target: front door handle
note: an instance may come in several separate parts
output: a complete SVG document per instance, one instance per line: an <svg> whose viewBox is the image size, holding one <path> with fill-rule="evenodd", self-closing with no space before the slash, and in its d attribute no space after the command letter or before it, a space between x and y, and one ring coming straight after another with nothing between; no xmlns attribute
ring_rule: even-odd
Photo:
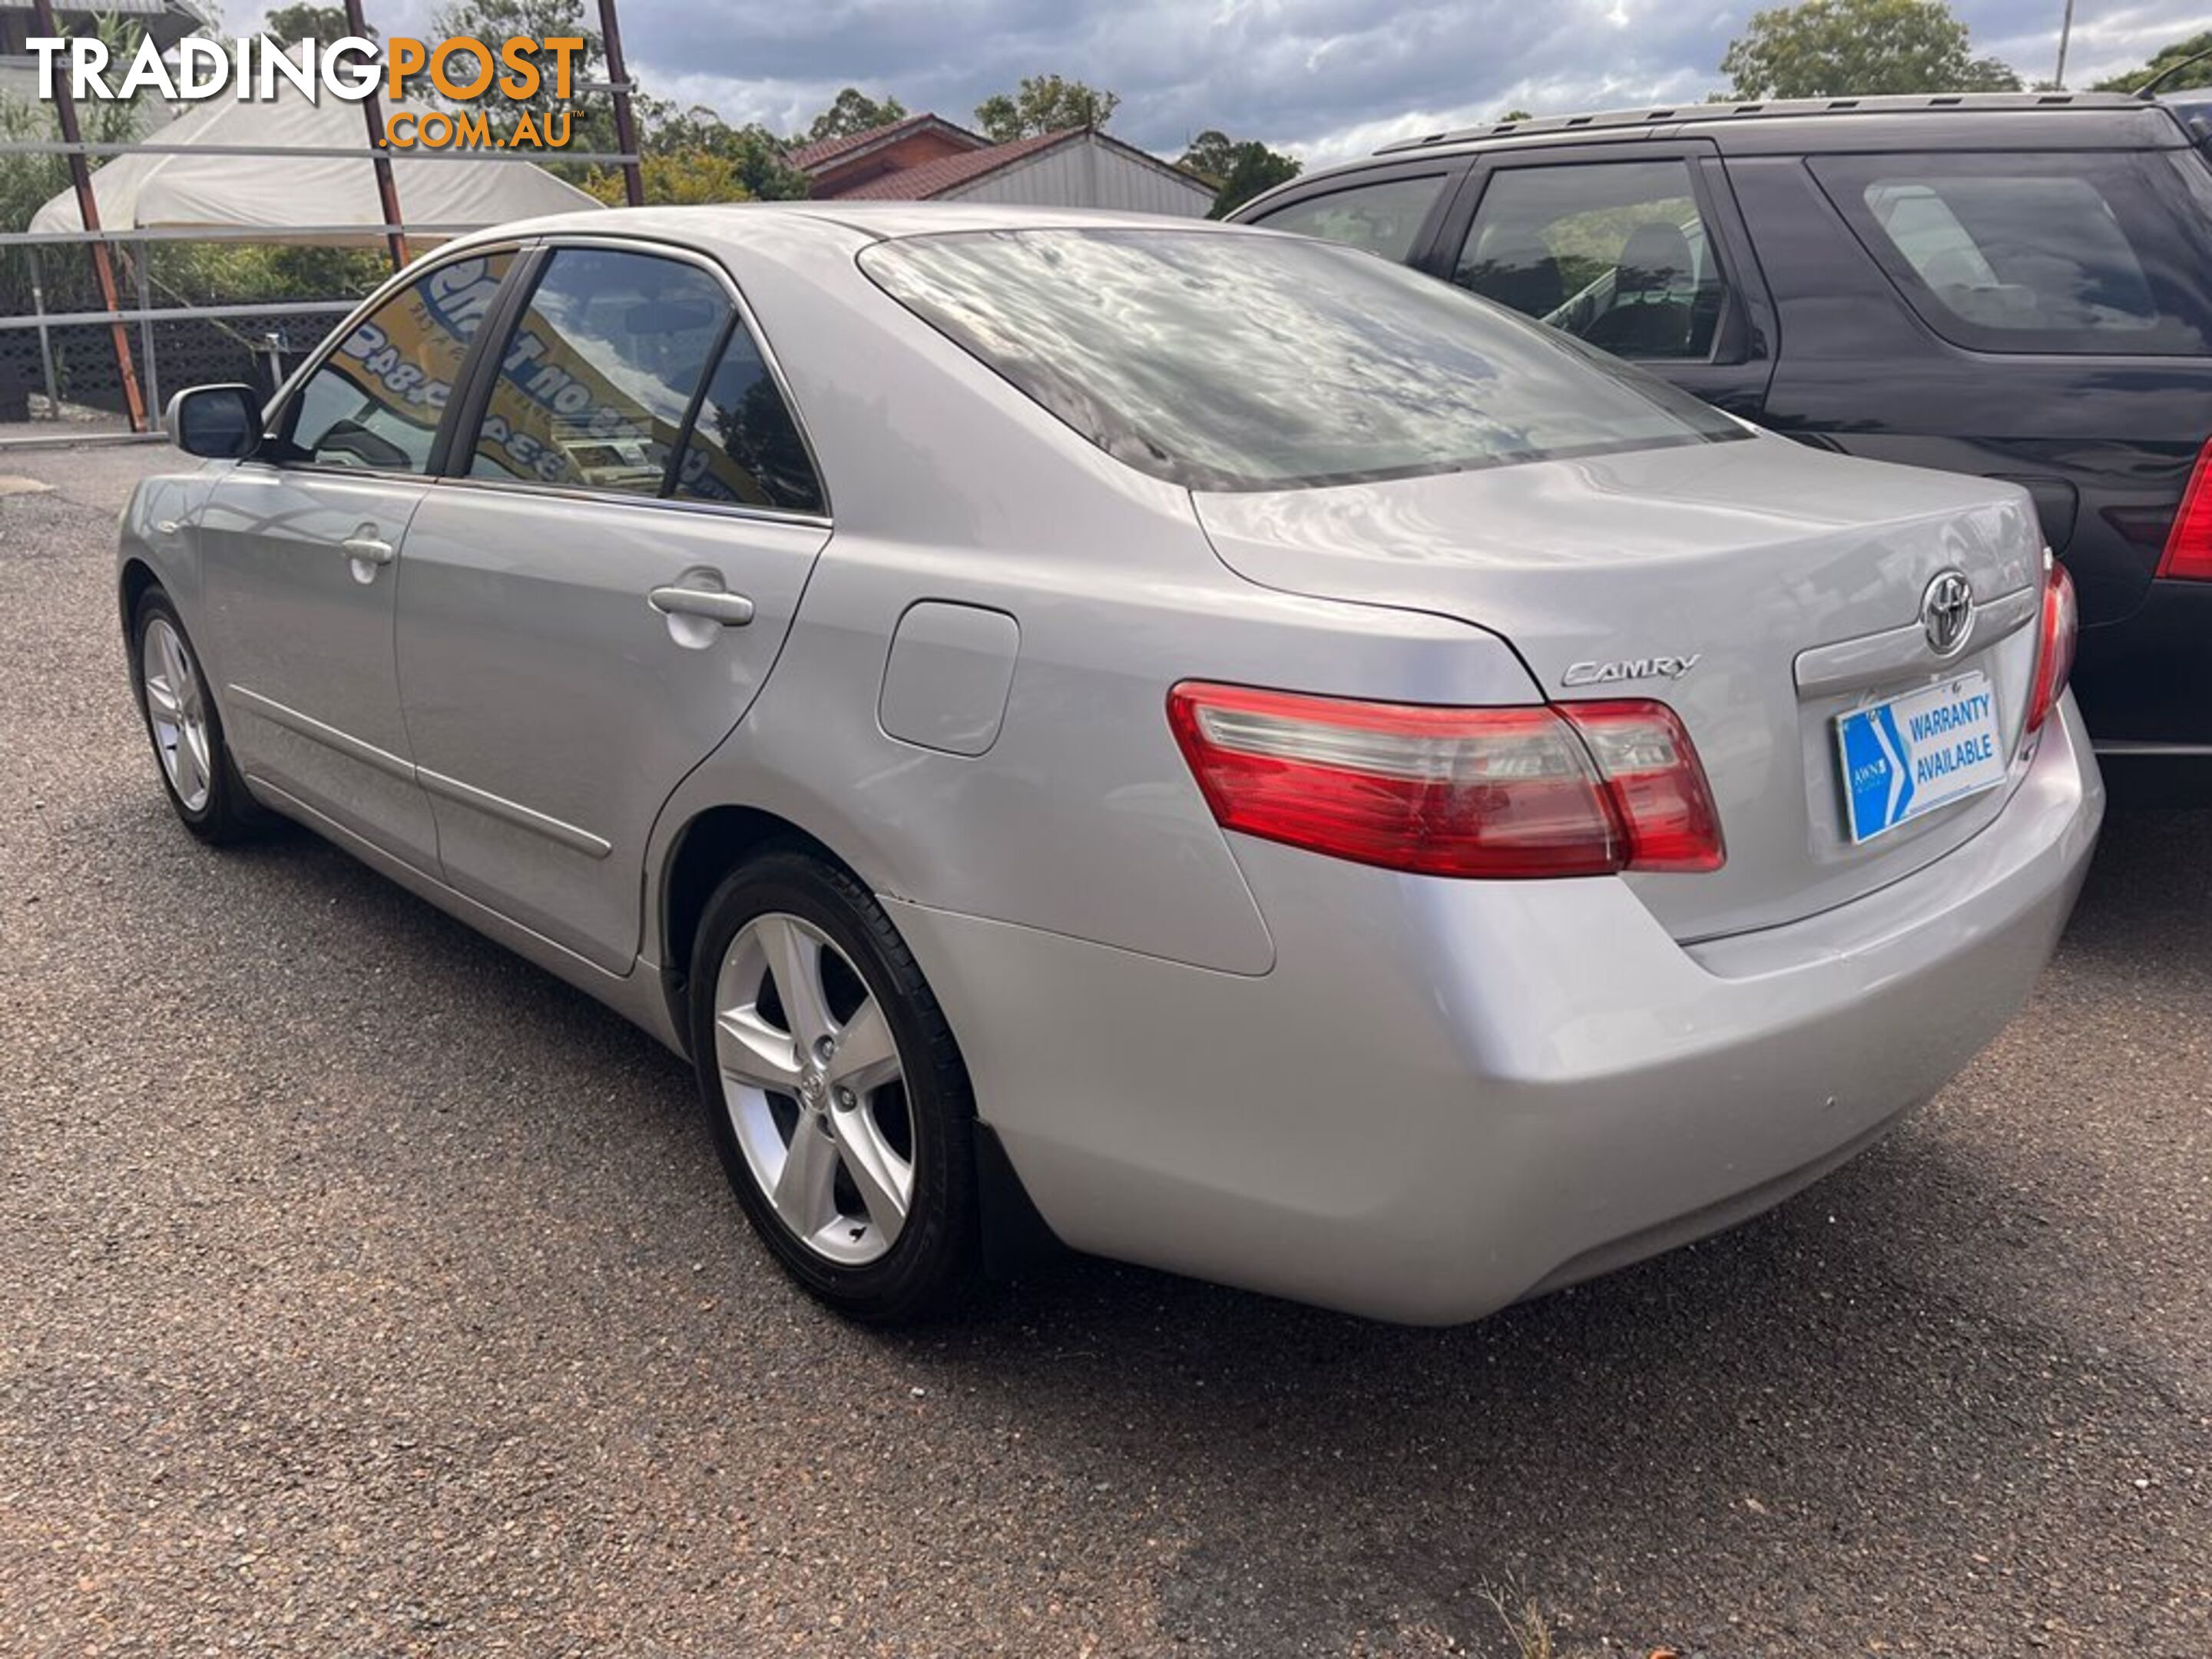
<svg viewBox="0 0 2212 1659"><path fill-rule="evenodd" d="M388 543L373 535L357 534L343 540L340 545L349 558L361 562L380 566L390 564L396 556L395 549Z"/></svg>
<svg viewBox="0 0 2212 1659"><path fill-rule="evenodd" d="M692 617L714 621L725 627L743 627L752 622L757 610L752 601L744 595L728 592L670 586L655 588L647 595L650 605L663 614Z"/></svg>

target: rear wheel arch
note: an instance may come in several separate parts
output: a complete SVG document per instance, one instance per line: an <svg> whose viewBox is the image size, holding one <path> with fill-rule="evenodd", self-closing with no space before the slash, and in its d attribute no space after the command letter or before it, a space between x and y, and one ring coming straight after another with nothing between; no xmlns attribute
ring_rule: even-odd
<svg viewBox="0 0 2212 1659"><path fill-rule="evenodd" d="M676 835L661 874L658 900L659 959L664 995L675 1030L689 1034L688 972L701 922L714 893L731 871L772 849L799 850L862 879L850 864L815 836L787 818L759 808L726 805L707 808L692 817Z"/></svg>

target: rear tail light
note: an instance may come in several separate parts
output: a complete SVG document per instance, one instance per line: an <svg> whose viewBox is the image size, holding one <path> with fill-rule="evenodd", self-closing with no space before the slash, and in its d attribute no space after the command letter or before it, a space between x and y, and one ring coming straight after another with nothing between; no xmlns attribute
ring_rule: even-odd
<svg viewBox="0 0 2212 1659"><path fill-rule="evenodd" d="M2075 657L2078 632L2078 609L2074 586L2064 566L2052 562L2045 589L2035 677L2026 729L2030 734L2040 730L2066 689Z"/></svg>
<svg viewBox="0 0 2212 1659"><path fill-rule="evenodd" d="M1634 870L1709 871L1721 867L1725 853L1709 786L1689 738L1671 710L1646 701L1461 709L1364 702L1188 682L1170 693L1170 724L1216 819L1224 828L1366 864L1419 873L1481 878L1564 877Z"/></svg>
<svg viewBox="0 0 2212 1659"><path fill-rule="evenodd" d="M2197 460L2155 574L2160 577L2185 580L2212 580L2212 442L2208 442Z"/></svg>

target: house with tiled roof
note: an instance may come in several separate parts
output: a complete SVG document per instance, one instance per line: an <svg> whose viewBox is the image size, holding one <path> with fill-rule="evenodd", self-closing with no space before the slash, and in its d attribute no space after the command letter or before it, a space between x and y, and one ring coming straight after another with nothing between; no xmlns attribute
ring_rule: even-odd
<svg viewBox="0 0 2212 1659"><path fill-rule="evenodd" d="M1202 179L1096 129L1080 128L994 144L988 138L935 115L924 112L865 132L812 143L792 152L789 160L810 179L810 196L817 200L969 200L1007 204L1102 208L1202 217L1212 206L1215 190Z"/></svg>

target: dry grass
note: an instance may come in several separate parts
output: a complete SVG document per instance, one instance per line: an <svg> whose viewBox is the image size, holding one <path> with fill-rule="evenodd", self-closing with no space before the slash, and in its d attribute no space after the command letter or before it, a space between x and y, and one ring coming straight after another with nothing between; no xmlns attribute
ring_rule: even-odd
<svg viewBox="0 0 2212 1659"><path fill-rule="evenodd" d="M1519 1659L1555 1659L1553 1623L1535 1597L1525 1592L1510 1579L1502 1586L1484 1586L1481 1597L1492 1608L1513 1643Z"/></svg>

